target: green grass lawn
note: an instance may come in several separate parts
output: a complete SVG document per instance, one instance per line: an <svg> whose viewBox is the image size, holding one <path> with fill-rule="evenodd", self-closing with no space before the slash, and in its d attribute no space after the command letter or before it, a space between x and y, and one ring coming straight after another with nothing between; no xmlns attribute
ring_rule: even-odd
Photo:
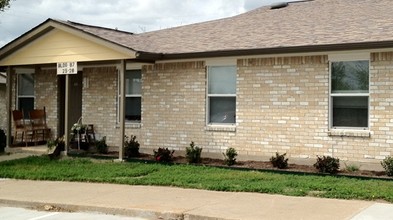
<svg viewBox="0 0 393 220"><path fill-rule="evenodd" d="M284 174L268 172L237 170L202 166L184 165L168 165L152 163L134 162L117 163L107 160L95 160L83 158L69 158L58 160L49 160L46 156L36 157L0 162L0 177L5 178L40 180L69 181L98 182L138 185L176 186L177 187L225 191L255 192L299 196L313 196L331 198L372 200L385 200L393 203L393 181L369 179L360 179L345 177L296 174Z"/></svg>

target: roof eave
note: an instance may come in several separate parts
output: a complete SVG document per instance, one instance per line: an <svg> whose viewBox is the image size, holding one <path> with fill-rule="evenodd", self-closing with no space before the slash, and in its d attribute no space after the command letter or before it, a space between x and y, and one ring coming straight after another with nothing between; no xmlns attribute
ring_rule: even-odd
<svg viewBox="0 0 393 220"><path fill-rule="evenodd" d="M47 24L52 21L51 19L47 19L47 20L15 39L1 48L0 49L0 60L1 60L19 49L25 46L31 42L45 34L54 29L54 28Z"/></svg>
<svg viewBox="0 0 393 220"><path fill-rule="evenodd" d="M51 19L47 19L47 20L22 35L4 46L0 50L0 60L1 60L27 45L33 41L44 35L54 29L57 28L67 32L79 35L90 40L93 40L98 43L106 46L125 54L130 54L130 57L135 57L137 51L131 48L126 47L115 42L110 41L100 37L84 31L80 30L76 28L61 22Z"/></svg>
<svg viewBox="0 0 393 220"><path fill-rule="evenodd" d="M347 43L339 44L312 45L308 45L287 47L262 48L256 49L225 50L217 51L196 52L192 53L180 53L164 54L156 55L156 58L159 58L161 60L188 59L203 58L222 57L239 56L262 55L284 54L299 53L327 52L357 50L379 49L388 48L393 48L393 41L377 41L375 42Z"/></svg>

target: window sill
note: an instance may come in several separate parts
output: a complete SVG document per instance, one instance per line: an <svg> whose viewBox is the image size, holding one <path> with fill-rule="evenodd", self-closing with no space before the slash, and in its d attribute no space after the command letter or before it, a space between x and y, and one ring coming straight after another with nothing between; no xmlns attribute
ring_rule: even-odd
<svg viewBox="0 0 393 220"><path fill-rule="evenodd" d="M136 129L140 129L141 127L141 123L139 122L126 122L125 125L126 128Z"/></svg>
<svg viewBox="0 0 393 220"><path fill-rule="evenodd" d="M140 129L141 127L141 123L135 122L125 122L125 128L132 129ZM119 122L116 126L116 128L120 128Z"/></svg>
<svg viewBox="0 0 393 220"><path fill-rule="evenodd" d="M234 125L207 125L205 128L206 131L210 131L225 132L236 132L236 126Z"/></svg>
<svg viewBox="0 0 393 220"><path fill-rule="evenodd" d="M348 137L370 137L371 135L371 134L370 130L356 130L338 129L333 129L328 132L329 136L333 136Z"/></svg>

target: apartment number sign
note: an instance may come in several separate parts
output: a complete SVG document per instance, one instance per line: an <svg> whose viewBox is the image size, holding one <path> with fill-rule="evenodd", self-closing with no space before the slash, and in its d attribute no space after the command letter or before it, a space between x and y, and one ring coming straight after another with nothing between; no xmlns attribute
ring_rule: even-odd
<svg viewBox="0 0 393 220"><path fill-rule="evenodd" d="M77 66L77 62L60 62L62 63L57 63L57 75L77 74L78 70Z"/></svg>

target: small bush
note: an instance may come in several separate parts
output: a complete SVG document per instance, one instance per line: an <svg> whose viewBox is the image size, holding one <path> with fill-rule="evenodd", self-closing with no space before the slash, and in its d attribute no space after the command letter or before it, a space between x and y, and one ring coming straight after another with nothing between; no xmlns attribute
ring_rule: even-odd
<svg viewBox="0 0 393 220"><path fill-rule="evenodd" d="M60 137L59 137L54 140L49 140L47 143L48 151L48 155L50 159L56 159L60 157L61 151L64 151L65 149L65 145L64 136Z"/></svg>
<svg viewBox="0 0 393 220"><path fill-rule="evenodd" d="M339 159L337 158L332 157L328 156L327 157L325 156L321 157L317 156L317 161L314 165L315 168L319 170L319 172L326 173L334 174L338 172L340 166Z"/></svg>
<svg viewBox="0 0 393 220"><path fill-rule="evenodd" d="M224 160L225 164L229 166L234 165L236 162L236 156L238 155L235 149L233 148L228 148L225 153L225 154L223 153L225 159Z"/></svg>
<svg viewBox="0 0 393 220"><path fill-rule="evenodd" d="M172 162L173 160L173 156L174 150L170 150L167 148L158 148L158 150L153 150L154 154L155 160L159 162Z"/></svg>
<svg viewBox="0 0 393 220"><path fill-rule="evenodd" d="M284 169L288 167L288 158L285 158L286 154L286 153L280 155L277 151L276 154L276 156L272 156L270 159L271 164L272 162L273 167L276 167L280 169Z"/></svg>
<svg viewBox="0 0 393 220"><path fill-rule="evenodd" d="M345 169L349 172L355 172L359 171L360 168L361 167L355 164L345 164Z"/></svg>
<svg viewBox="0 0 393 220"><path fill-rule="evenodd" d="M381 163L382 167L385 169L386 175L391 176L393 176L393 158L389 156L390 157L385 158Z"/></svg>
<svg viewBox="0 0 393 220"><path fill-rule="evenodd" d="M186 157L189 163L200 163L201 161L201 156L202 148L195 146L194 142L191 142L190 145L190 147L186 147Z"/></svg>
<svg viewBox="0 0 393 220"><path fill-rule="evenodd" d="M5 152L6 142L6 137L5 133L1 128L0 130L0 153L4 153Z"/></svg>
<svg viewBox="0 0 393 220"><path fill-rule="evenodd" d="M138 157L140 154L139 149L140 145L138 141L136 141L136 136L132 135L130 137L126 136L125 137L125 155L129 158L134 157Z"/></svg>
<svg viewBox="0 0 393 220"><path fill-rule="evenodd" d="M95 146L98 153L105 154L109 153L108 152L108 145L106 143L106 136L103 136L101 140L97 141L96 142Z"/></svg>

